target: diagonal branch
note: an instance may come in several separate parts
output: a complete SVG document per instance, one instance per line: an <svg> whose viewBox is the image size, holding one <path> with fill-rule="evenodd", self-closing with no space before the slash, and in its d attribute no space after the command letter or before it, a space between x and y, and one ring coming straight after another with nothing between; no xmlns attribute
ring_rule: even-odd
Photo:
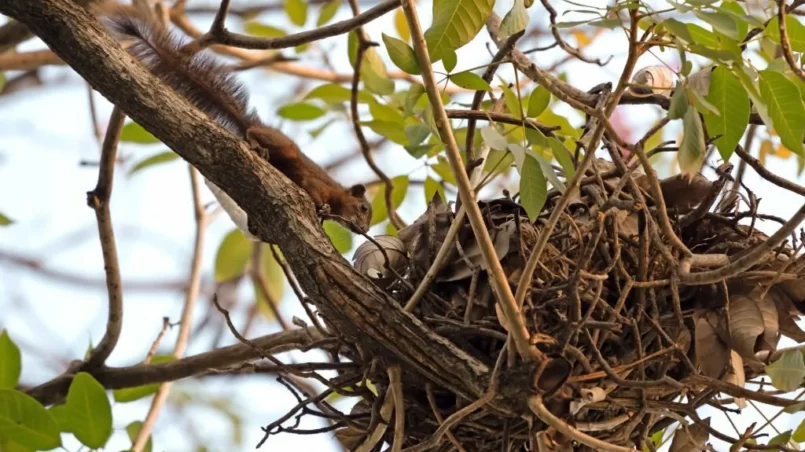
<svg viewBox="0 0 805 452"><path fill-rule="evenodd" d="M475 400L485 393L491 371L488 367L428 328L419 320L403 311L398 303L357 272L335 249L317 221L313 205L300 189L267 163L250 151L246 143L196 109L186 100L171 90L119 46L90 14L70 0L4 0L0 5L0 12L24 22L56 53L103 95L196 168L205 177L230 195L248 214L250 229L264 242L279 244L302 288L315 303L331 328L363 346L370 354L394 357L413 372L467 399ZM519 411L501 399L498 406L513 412Z"/></svg>

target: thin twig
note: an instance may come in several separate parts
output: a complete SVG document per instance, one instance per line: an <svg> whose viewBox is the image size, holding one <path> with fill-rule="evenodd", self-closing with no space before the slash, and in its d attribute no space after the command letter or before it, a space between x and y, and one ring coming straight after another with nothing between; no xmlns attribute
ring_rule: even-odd
<svg viewBox="0 0 805 452"><path fill-rule="evenodd" d="M401 377L401 370L399 365L390 365L387 371L389 378L389 388L393 394L395 413L395 422L394 435L391 452L400 452L405 441L405 403Z"/></svg>
<svg viewBox="0 0 805 452"><path fill-rule="evenodd" d="M451 169L457 180L460 195L465 201L471 226L482 252L494 288L510 326L510 331L513 335L516 348L522 357L542 360L543 354L529 342L530 336L519 308L516 304L513 295L478 206L474 192L462 164L461 157L438 91L426 44L413 0L401 0L412 38L419 65L423 73L423 81L434 113L435 121L445 147Z"/></svg>
<svg viewBox="0 0 805 452"><path fill-rule="evenodd" d="M247 49L277 49L290 48L344 34L352 31L374 20L399 7L399 2L395 0L387 0L351 18L318 28L277 38L262 38L230 32L221 23L221 27L214 30L211 28L209 32L198 40L204 45L221 44Z"/></svg>
<svg viewBox="0 0 805 452"><path fill-rule="evenodd" d="M190 273L182 315L180 320L178 337L173 350L173 356L178 359L183 356L188 344L190 335L193 311L198 298L200 285L203 248L207 223L203 204L200 198L198 174L196 169L188 165L193 201L196 230L193 255L190 269ZM136 452L142 451L146 444L155 423L171 389L172 384L168 382L161 385L153 399L148 413L133 443L132 449Z"/></svg>
<svg viewBox="0 0 805 452"><path fill-rule="evenodd" d="M792 70L801 80L805 81L805 73L797 63L792 52L786 25L785 18L786 11L785 4L785 0L777 0L778 10L778 24L780 36L780 42L784 58Z"/></svg>
<svg viewBox="0 0 805 452"><path fill-rule="evenodd" d="M104 263L108 296L108 313L106 331L98 346L94 348L84 367L91 368L102 366L114 349L121 333L123 318L123 296L120 269L110 211L110 201L113 184L115 162L117 158L119 137L125 120L125 114L117 105L112 111L102 149L99 170L98 180L95 188L87 194L87 203L95 211Z"/></svg>

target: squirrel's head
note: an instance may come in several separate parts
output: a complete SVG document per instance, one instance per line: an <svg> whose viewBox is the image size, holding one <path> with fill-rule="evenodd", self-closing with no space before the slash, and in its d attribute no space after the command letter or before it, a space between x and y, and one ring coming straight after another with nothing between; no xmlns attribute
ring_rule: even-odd
<svg viewBox="0 0 805 452"><path fill-rule="evenodd" d="M350 187L348 190L349 197L345 200L342 209L342 216L345 221L343 225L356 233L364 233L368 232L372 215L371 205L365 197L366 187L362 184L358 184Z"/></svg>

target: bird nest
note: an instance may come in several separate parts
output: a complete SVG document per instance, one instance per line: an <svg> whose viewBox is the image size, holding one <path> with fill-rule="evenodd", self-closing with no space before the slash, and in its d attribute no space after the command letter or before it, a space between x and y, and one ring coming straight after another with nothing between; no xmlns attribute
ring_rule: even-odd
<svg viewBox="0 0 805 452"><path fill-rule="evenodd" d="M781 335L803 342L805 335L795 323L805 297L805 285L801 278L803 263L796 255L801 238L762 251L769 238L755 229L756 211L739 211L740 199L755 199L749 191L726 190L730 166L719 167L717 180L677 176L658 181L634 170L625 176L607 161L595 160L575 195L549 232L548 219L564 194L550 191L541 213L532 223L516 199L506 198L478 203L508 281L515 292L540 236L551 234L543 247L521 310L531 341L550 361L549 365L523 372L514 345L507 346L509 323L495 296L478 241L465 220L424 296L410 305L412 297L433 265L457 214L436 197L417 221L398 232L398 237L382 236L364 244L355 254L355 266L429 327L468 354L496 370L498 386L503 391L507 381L526 378L558 421L584 434L620 446L653 449L651 435L678 421L689 418L676 436L672 450L697 450L711 437L738 441L714 430L695 414L701 405L719 403L723 410L734 411L745 404L745 381L765 373L767 364L780 353L776 348ZM453 424L446 435L437 431L447 418L474 402L405 374L400 383L405 402L405 447L414 450L588 450L573 437L550 427L536 417L506 415L489 407L476 409ZM346 416L356 421L335 431L338 438L350 451L369 442L373 432L381 432L372 451L394 442L395 426L390 411L383 413L383 394L391 385L386 369L367 366L364 374L378 389L365 395ZM665 210L655 195L658 190L663 194Z"/></svg>

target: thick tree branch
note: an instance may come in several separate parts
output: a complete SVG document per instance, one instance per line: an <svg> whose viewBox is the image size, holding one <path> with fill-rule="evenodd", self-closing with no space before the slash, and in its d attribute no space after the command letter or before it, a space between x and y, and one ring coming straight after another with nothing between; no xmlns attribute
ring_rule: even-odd
<svg viewBox="0 0 805 452"><path fill-rule="evenodd" d="M395 357L406 367L439 385L469 399L476 399L484 393L488 384L489 368L473 358L402 310L398 304L352 268L334 248L317 221L313 204L305 194L276 170L250 151L246 143L215 123L162 83L122 49L87 11L68 0L4 0L0 5L0 12L22 21L98 91L199 170L201 174L226 192L248 213L250 230L263 241L279 244L305 292L314 300L331 327L353 340L360 342L372 353Z"/></svg>

